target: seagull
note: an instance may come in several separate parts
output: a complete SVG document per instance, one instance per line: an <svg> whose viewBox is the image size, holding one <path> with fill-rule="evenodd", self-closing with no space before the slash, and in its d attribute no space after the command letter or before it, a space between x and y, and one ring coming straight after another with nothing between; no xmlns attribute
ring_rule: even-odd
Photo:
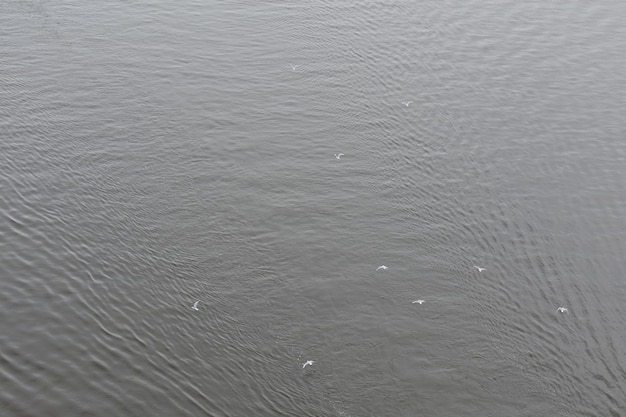
<svg viewBox="0 0 626 417"><path fill-rule="evenodd" d="M312 365L315 363L313 362L315 361L309 360L305 362L302 367L303 369L308 365Z"/></svg>
<svg viewBox="0 0 626 417"><path fill-rule="evenodd" d="M486 270L486 268L482 268L478 266L474 266L474 268L475 268L479 271L477 272L482 272L482 271Z"/></svg>
<svg viewBox="0 0 626 417"><path fill-rule="evenodd" d="M380 265L382 266L377 267L376 271L381 270L381 269L384 270L388 269L388 267L384 265Z"/></svg>
<svg viewBox="0 0 626 417"><path fill-rule="evenodd" d="M425 301L426 300L418 299L420 300L416 300L411 303L414 304L420 304L420 305L424 303Z"/></svg>
<svg viewBox="0 0 626 417"><path fill-rule="evenodd" d="M337 153L339 154L334 154L335 158L339 160L341 157L341 156L345 155L342 153Z"/></svg>
<svg viewBox="0 0 626 417"><path fill-rule="evenodd" d="M558 312L563 313L567 313L568 311L568 309L564 307L558 307L557 310Z"/></svg>
<svg viewBox="0 0 626 417"><path fill-rule="evenodd" d="M197 306L198 306L199 301L196 301L191 308L191 309L195 310L199 310Z"/></svg>
<svg viewBox="0 0 626 417"><path fill-rule="evenodd" d="M413 101L405 101L407 102L403 102L401 103L408 107L412 102Z"/></svg>
<svg viewBox="0 0 626 417"><path fill-rule="evenodd" d="M299 65L295 65L291 64L292 70L295 71Z"/></svg>

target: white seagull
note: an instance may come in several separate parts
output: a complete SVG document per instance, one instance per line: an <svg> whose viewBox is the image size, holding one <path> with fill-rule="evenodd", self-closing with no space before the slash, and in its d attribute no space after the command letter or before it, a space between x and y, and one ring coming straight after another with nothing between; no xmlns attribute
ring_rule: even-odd
<svg viewBox="0 0 626 417"><path fill-rule="evenodd" d="M478 266L474 266L474 268L475 268L479 271L477 272L481 272L487 269L485 268L483 268Z"/></svg>
<svg viewBox="0 0 626 417"><path fill-rule="evenodd" d="M295 71L299 65L295 65L291 64L292 70Z"/></svg>
<svg viewBox="0 0 626 417"><path fill-rule="evenodd" d="M340 156L344 156L344 154L342 153L336 153L338 154L334 154L335 158L339 160L342 157Z"/></svg>
<svg viewBox="0 0 626 417"><path fill-rule="evenodd" d="M567 313L568 311L568 309L564 307L558 307L557 310L558 312L563 313Z"/></svg>
<svg viewBox="0 0 626 417"><path fill-rule="evenodd" d="M377 266L376 271L383 269L381 270L384 270L388 269L388 267L384 265L382 265L378 267Z"/></svg>
<svg viewBox="0 0 626 417"><path fill-rule="evenodd" d="M414 304L420 304L420 305L424 303L425 301L426 300L418 299L420 300L416 300L411 303Z"/></svg>
<svg viewBox="0 0 626 417"><path fill-rule="evenodd" d="M405 101L407 102L403 102L401 103L408 107L412 102L413 101Z"/></svg>
<svg viewBox="0 0 626 417"><path fill-rule="evenodd" d="M312 365L315 363L313 362L315 361L309 360L305 362L302 367L303 369L308 365Z"/></svg>
<svg viewBox="0 0 626 417"><path fill-rule="evenodd" d="M195 310L199 310L197 306L198 306L199 302L200 301L196 301L191 308L191 309Z"/></svg>

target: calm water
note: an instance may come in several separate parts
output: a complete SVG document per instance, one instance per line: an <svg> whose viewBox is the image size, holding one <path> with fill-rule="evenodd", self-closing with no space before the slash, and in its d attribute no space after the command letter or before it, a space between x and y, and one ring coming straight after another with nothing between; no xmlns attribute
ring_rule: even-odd
<svg viewBox="0 0 626 417"><path fill-rule="evenodd" d="M354 416L501 417L626 416L626 63L626 7L622 1L405 0L205 1L106 2L1 0L0 5L0 409L1 416Z"/></svg>

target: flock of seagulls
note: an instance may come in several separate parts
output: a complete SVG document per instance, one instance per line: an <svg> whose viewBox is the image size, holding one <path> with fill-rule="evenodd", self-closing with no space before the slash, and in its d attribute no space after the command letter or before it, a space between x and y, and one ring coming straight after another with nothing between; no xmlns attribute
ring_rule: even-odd
<svg viewBox="0 0 626 417"><path fill-rule="evenodd" d="M308 366L312 366L315 362L312 360L308 360L302 364L302 369L304 369ZM557 312L562 313L568 313L568 308L560 306L556 310ZM190 308L194 310L199 311L198 304L201 302L196 300ZM421 305L426 301L422 299L418 299L413 301L412 300L412 304L417 304ZM486 270L486 268L475 265L473 266L479 273ZM389 268L385 265L381 265L376 268L376 271L386 270ZM337 160L340 160L343 155L345 154L341 153L333 154ZM403 101L402 104L407 107L414 102L411 101ZM291 64L292 71L294 71L300 66L298 65Z"/></svg>
<svg viewBox="0 0 626 417"><path fill-rule="evenodd" d="M313 366L316 361L308 360L302 364L302 369L304 369L308 366ZM562 313L568 313L568 308L560 306L556 310L557 312ZM191 309L198 311L199 310L198 305L200 302L200 300L195 301L191 307ZM426 301L423 299L418 299L413 301L412 300L412 304L417 304L422 305ZM386 270L389 268L385 265L381 265L376 268L376 271ZM473 267L479 271L477 272L482 272L486 270L486 268L474 265Z"/></svg>
<svg viewBox="0 0 626 417"><path fill-rule="evenodd" d="M565 307L558 307L556 311L557 311L561 313L568 313L568 309ZM474 265L473 268L475 268L479 273L484 271L487 269L484 267L482 267ZM412 304L417 304L421 305L426 301L422 299L419 299L417 300L412 301ZM385 270L389 268L385 265L381 265L376 268L376 271Z"/></svg>

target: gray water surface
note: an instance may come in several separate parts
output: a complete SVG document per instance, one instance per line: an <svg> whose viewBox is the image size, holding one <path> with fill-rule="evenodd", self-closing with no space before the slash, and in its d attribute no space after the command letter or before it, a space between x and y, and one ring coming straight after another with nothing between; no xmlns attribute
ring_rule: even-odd
<svg viewBox="0 0 626 417"><path fill-rule="evenodd" d="M381 1L243 1L63 2L3 0L0 9L0 416L394 416L509 416L622 416L626 402L626 90L626 5L620 1L405 0Z"/></svg>

